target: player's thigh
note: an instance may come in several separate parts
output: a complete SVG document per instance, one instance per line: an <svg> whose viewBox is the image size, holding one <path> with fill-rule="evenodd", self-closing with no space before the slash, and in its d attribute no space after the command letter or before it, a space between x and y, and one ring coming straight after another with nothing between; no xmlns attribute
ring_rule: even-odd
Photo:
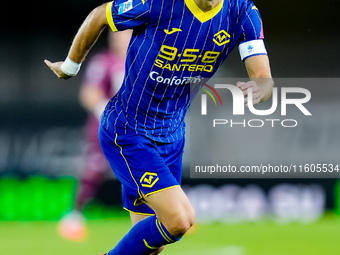
<svg viewBox="0 0 340 255"><path fill-rule="evenodd" d="M149 196L145 197L146 202L155 212L158 218L162 224L166 227L169 232L175 236L181 236L191 227L194 222L195 218L195 214L194 209L185 193L184 192L181 187L178 186L152 194Z"/></svg>

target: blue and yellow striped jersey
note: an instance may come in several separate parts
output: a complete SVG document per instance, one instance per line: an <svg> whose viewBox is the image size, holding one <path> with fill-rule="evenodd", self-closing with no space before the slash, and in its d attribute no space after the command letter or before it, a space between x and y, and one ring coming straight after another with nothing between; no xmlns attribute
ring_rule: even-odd
<svg viewBox="0 0 340 255"><path fill-rule="evenodd" d="M247 42L255 42L254 46L262 43L263 35L261 18L259 12L253 3L247 0L222 0L218 6L208 12L204 12L195 4L194 0L117 0L107 5L107 18L112 31L118 31L128 29L133 29L133 34L127 54L125 79L122 87L116 96L109 102L102 119L102 125L115 133L144 135L156 141L163 142L170 142L180 139L184 136L184 117L190 102L190 88L189 83L198 83L212 76L223 62L234 47ZM243 50L243 59L258 54L266 54L264 49L247 45L247 49Z"/></svg>

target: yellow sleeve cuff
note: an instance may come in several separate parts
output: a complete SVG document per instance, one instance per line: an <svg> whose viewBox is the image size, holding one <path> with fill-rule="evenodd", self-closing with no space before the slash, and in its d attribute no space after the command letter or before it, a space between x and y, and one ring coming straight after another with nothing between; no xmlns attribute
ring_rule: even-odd
<svg viewBox="0 0 340 255"><path fill-rule="evenodd" d="M113 2L114 1L110 2L106 5L106 17L109 25L113 32L117 32L118 30L115 25L113 21L112 12L111 8L112 9Z"/></svg>

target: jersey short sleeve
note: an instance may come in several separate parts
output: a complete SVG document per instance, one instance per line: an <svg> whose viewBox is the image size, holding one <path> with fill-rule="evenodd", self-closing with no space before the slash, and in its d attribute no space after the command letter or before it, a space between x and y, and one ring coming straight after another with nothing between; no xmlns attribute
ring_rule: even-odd
<svg viewBox="0 0 340 255"><path fill-rule="evenodd" d="M248 1L246 5L244 13L242 16L243 17L241 26L243 35L242 36L241 41L239 45L239 50L242 61L252 56L259 55L268 55L263 41L264 37L263 26L261 17L258 9L253 3Z"/></svg>
<svg viewBox="0 0 340 255"><path fill-rule="evenodd" d="M148 23L149 19L150 11L149 0L115 0L117 1L109 2L106 6L106 17L108 21L109 25L114 32L132 28Z"/></svg>

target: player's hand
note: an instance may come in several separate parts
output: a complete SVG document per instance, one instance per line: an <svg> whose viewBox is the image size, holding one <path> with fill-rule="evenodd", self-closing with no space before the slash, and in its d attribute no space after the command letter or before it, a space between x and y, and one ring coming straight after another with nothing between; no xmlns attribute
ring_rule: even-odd
<svg viewBox="0 0 340 255"><path fill-rule="evenodd" d="M68 79L72 77L73 76L68 76L67 74L63 73L61 69L61 64L62 66L63 62L64 61L56 62L53 63L48 60L44 60L45 64L55 73L58 78L63 79Z"/></svg>
<svg viewBox="0 0 340 255"><path fill-rule="evenodd" d="M249 81L247 82L238 82L237 81L236 86L241 89L245 98L244 101L246 106L248 107L248 88L252 88L252 101L253 105L260 103L260 102L263 97L263 96L262 92L260 88L256 83L255 81Z"/></svg>

